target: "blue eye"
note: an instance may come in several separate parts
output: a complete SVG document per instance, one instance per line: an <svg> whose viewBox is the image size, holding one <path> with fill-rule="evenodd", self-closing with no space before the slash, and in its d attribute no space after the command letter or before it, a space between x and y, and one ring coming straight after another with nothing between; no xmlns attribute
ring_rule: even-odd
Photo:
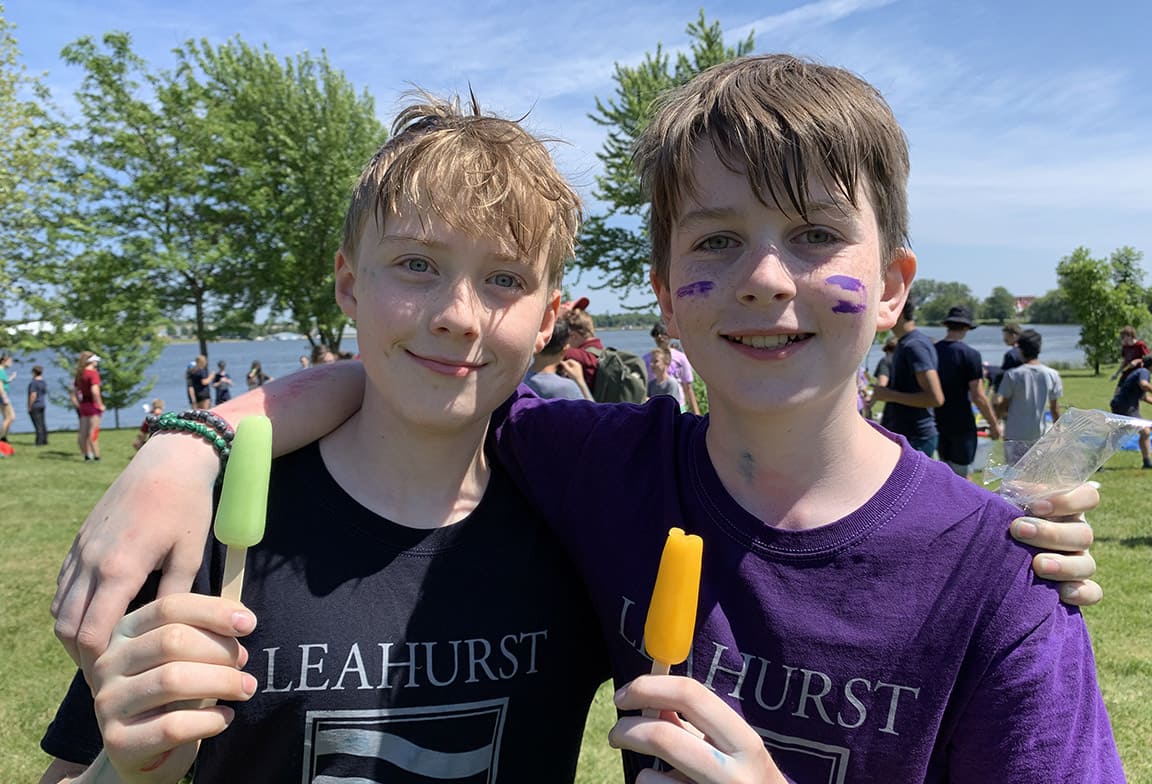
<svg viewBox="0 0 1152 784"><path fill-rule="evenodd" d="M505 288L512 288L523 287L520 281L516 276L509 273L496 273L489 278L490 282L497 286Z"/></svg>
<svg viewBox="0 0 1152 784"><path fill-rule="evenodd" d="M821 245L835 242L837 238L829 230L818 228L810 228L802 232L800 236L807 244L814 245Z"/></svg>
<svg viewBox="0 0 1152 784"><path fill-rule="evenodd" d="M699 243L698 248L707 251L718 251L730 249L735 246L736 242L733 238L723 235L713 235L706 238Z"/></svg>
<svg viewBox="0 0 1152 784"><path fill-rule="evenodd" d="M411 271L420 273L429 271L430 265L426 259L415 257L405 259L403 263L405 267Z"/></svg>

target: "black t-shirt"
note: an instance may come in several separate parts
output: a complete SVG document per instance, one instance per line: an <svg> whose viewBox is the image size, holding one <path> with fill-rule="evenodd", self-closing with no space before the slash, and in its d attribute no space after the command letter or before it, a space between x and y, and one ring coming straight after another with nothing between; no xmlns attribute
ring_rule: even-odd
<svg viewBox="0 0 1152 784"><path fill-rule="evenodd" d="M979 352L964 342L944 339L936 342L938 372L945 401L943 405L934 410L938 431L947 434L973 433L976 429L969 393L969 385L972 380L983 380L983 362Z"/></svg>
<svg viewBox="0 0 1152 784"><path fill-rule="evenodd" d="M895 390L912 393L922 391L915 373L938 369L935 347L929 337L919 330L915 329L899 338L892 360L892 373L887 387ZM938 435L932 408L922 408L886 401L882 414L882 426L909 439L923 439Z"/></svg>
<svg viewBox="0 0 1152 784"><path fill-rule="evenodd" d="M195 400L206 400L211 398L211 388L207 385L210 375L207 368L195 368L189 370L187 374L188 384L192 389Z"/></svg>
<svg viewBox="0 0 1152 784"><path fill-rule="evenodd" d="M34 379L28 383L28 392L30 396L34 392L36 396L35 400L30 410L43 410L46 408L47 388L46 382L41 379Z"/></svg>
<svg viewBox="0 0 1152 784"><path fill-rule="evenodd" d="M243 641L251 657L246 668L260 684L249 702L234 704L237 719L223 734L202 744L197 763L198 782L309 782L319 777L362 782L417 782L572 781L587 711L596 688L609 674L605 646L581 581L556 540L500 468L495 467L481 505L465 520L440 529L420 530L399 526L364 509L335 484L314 444L273 462L266 536L248 555L243 600L258 616L257 629ZM79 675L41 743L49 755L87 764L101 748L88 689ZM217 593L221 579L223 548L213 542L195 589Z"/></svg>

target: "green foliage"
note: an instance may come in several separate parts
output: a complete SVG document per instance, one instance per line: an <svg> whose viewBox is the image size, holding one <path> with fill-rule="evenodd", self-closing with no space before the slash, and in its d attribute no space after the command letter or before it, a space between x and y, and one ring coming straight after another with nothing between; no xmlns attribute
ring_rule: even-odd
<svg viewBox="0 0 1152 784"><path fill-rule="evenodd" d="M683 84L708 67L748 54L754 49L753 33L732 47L725 46L719 22L708 23L702 9L698 19L688 25L686 31L691 41L689 52L676 54L674 65L660 43L637 67L615 64L616 95L606 100L596 99L596 111L588 116L596 123L608 129L608 137L598 155L605 172L596 178L595 198L608 204L607 213L588 216L582 229L575 264L581 270L597 270L605 275L606 286L626 293L649 290L647 272L650 250L647 228L648 204L631 162L631 145L649 122L655 100L666 90Z"/></svg>
<svg viewBox="0 0 1152 784"><path fill-rule="evenodd" d="M4 16L4 7L0 4L0 160L3 164L0 168L0 316L0 323L24 320L9 317L8 310L28 297L30 285L23 272L51 253L49 232L43 217L55 201L57 189L61 184L55 175L56 154L63 137L64 128L53 115L50 94L39 78L29 75L22 63L12 26ZM24 316L30 315L22 308Z"/></svg>
<svg viewBox="0 0 1152 784"><path fill-rule="evenodd" d="M66 272L69 285L59 287L54 298L43 302L43 306L57 327L51 342L57 353L56 364L73 376L79 352L92 350L103 359L100 368L102 398L116 426L120 409L129 408L144 400L157 380L146 373L159 356L167 342L157 334L157 326L164 321L157 299L151 292L152 284L148 272L132 259L109 250L101 250L88 255ZM68 388L50 391L56 403L68 401ZM64 327L72 321L76 326Z"/></svg>
<svg viewBox="0 0 1152 784"><path fill-rule="evenodd" d="M1119 359L1119 330L1126 325L1139 326L1148 314L1144 304L1146 294L1139 284L1142 274L1139 263L1141 254L1129 248L1114 252L1109 260L1092 258L1087 248L1079 247L1069 256L1062 258L1057 267L1060 286L1073 311L1076 322L1081 325L1080 346L1084 349L1087 361L1095 373L1099 373L1101 364L1113 362Z"/></svg>
<svg viewBox="0 0 1152 784"><path fill-rule="evenodd" d="M641 329L646 332L661 318L658 314L648 311L632 311L624 313L608 314L593 314L593 319L597 329L611 329L632 328Z"/></svg>
<svg viewBox="0 0 1152 784"><path fill-rule="evenodd" d="M1001 324L1016 318L1016 297L1004 287L998 286L992 290L991 295L982 302L979 310L980 318L986 320L994 321Z"/></svg>
<svg viewBox="0 0 1152 784"><path fill-rule="evenodd" d="M1075 318L1072 307L1062 289L1057 288L1034 300L1029 307L1021 320L1036 324L1074 324Z"/></svg>
<svg viewBox="0 0 1152 784"><path fill-rule="evenodd" d="M66 63L84 69L84 78L75 96L80 109L80 124L69 145L70 159L76 161L76 180L83 184L71 238L80 249L72 265L81 266L97 252L100 259L115 262L114 267L137 266L151 285L141 293L155 300L157 307L168 313L192 310L203 354L214 333L208 324L222 320L235 306L245 278L214 195L216 142L228 131L205 109L199 89L169 72L155 72L133 52L129 35L110 31L98 42L86 35L65 47L61 55Z"/></svg>
<svg viewBox="0 0 1152 784"><path fill-rule="evenodd" d="M931 325L940 324L952 306L967 305L975 314L978 310L979 302L966 284L955 282L941 282L930 279L915 279L909 297L916 305L915 319L920 324Z"/></svg>
<svg viewBox="0 0 1152 784"><path fill-rule="evenodd" d="M177 64L172 71L155 70L134 53L129 35L111 31L99 41L84 36L64 49L64 61L85 70L76 98L82 117L67 149L76 166L69 179L80 185L67 233L78 264L97 258L116 268L133 264L150 284L138 293L156 303L152 311L174 317L191 312L202 354L210 339L251 329L257 309L270 306L273 316L289 314L299 332L338 348L347 319L334 302L332 265L352 182L385 137L368 94L359 94L327 60L303 54L281 61L267 49L254 49L237 38L217 48L195 40L176 50ZM72 285L59 267L39 271L38 280L59 287ZM154 333L154 325L142 325L146 337Z"/></svg>
<svg viewBox="0 0 1152 784"><path fill-rule="evenodd" d="M340 243L343 220L355 179L387 136L375 115L374 102L367 93L358 94L342 72L332 67L324 53L318 59L304 53L280 61L267 47L256 49L237 38L214 49L205 41L187 43L179 52L182 75L191 89L202 88L207 110L227 132L215 139L217 175L212 192L227 220L236 259L246 270L251 304L271 304L273 315L290 315L298 332L338 350L347 320L334 299L333 256Z"/></svg>

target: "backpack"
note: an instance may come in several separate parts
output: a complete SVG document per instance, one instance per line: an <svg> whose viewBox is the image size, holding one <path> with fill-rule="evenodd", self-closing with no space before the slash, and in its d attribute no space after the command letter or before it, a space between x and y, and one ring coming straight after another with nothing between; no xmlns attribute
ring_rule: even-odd
<svg viewBox="0 0 1152 784"><path fill-rule="evenodd" d="M599 360L592 394L596 402L624 402L641 403L647 398L647 372L644 360L636 354L611 347L602 349L592 348L587 350Z"/></svg>

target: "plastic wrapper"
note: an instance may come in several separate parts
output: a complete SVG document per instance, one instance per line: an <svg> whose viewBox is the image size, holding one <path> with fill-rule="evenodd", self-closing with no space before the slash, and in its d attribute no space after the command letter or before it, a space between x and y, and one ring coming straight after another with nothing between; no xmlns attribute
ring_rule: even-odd
<svg viewBox="0 0 1152 784"><path fill-rule="evenodd" d="M1087 481L1117 449L1124 439L1140 429L1152 427L1152 421L1094 410L1068 408L1053 425L1021 458L1015 466L989 466L985 471L985 484L1000 480L999 494L1024 509L1037 500L1070 491Z"/></svg>

